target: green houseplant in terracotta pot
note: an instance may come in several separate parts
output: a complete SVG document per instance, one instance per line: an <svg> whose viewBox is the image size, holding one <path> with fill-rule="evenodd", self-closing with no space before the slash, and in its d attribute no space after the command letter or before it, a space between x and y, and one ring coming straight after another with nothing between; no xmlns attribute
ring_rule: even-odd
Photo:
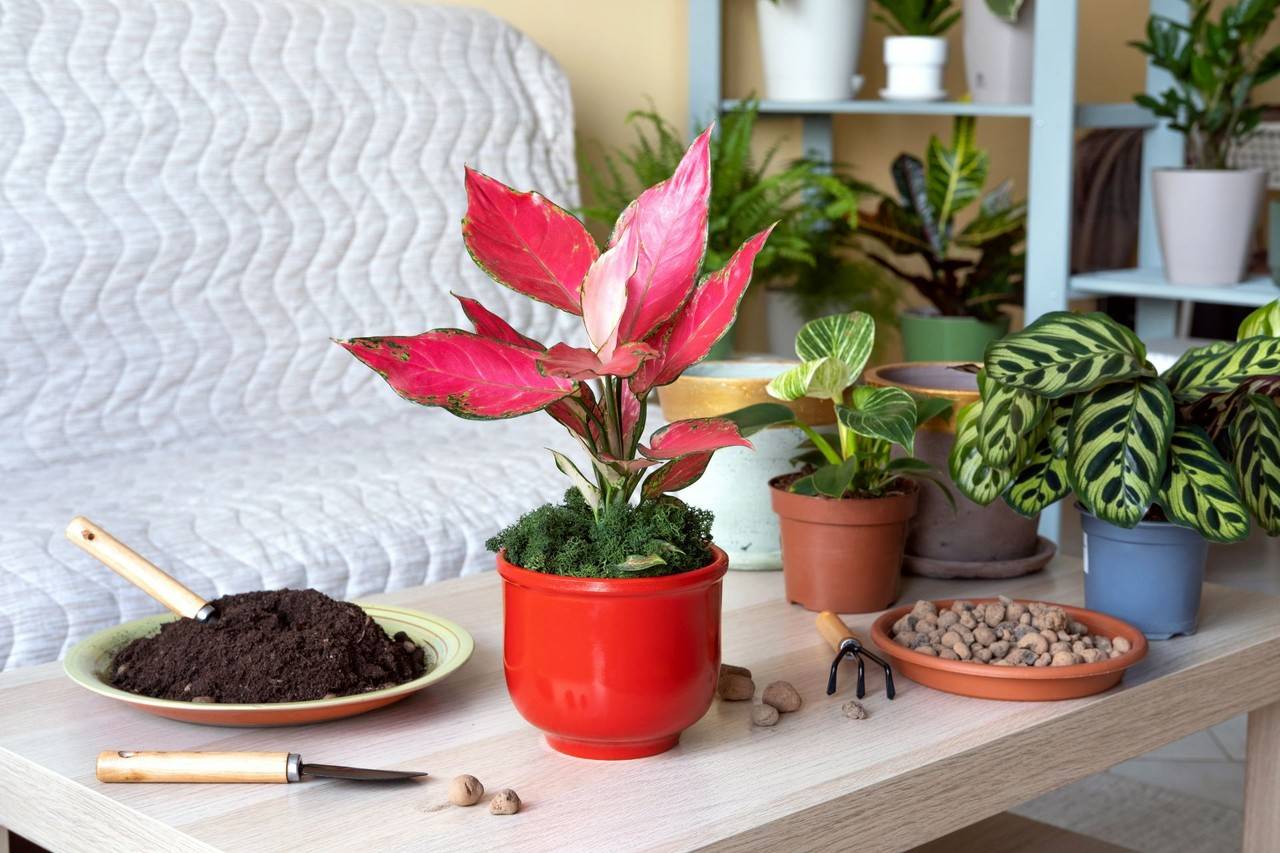
<svg viewBox="0 0 1280 853"><path fill-rule="evenodd" d="M918 497L917 478L931 478L930 466L911 455L917 426L950 408L946 400L918 400L901 389L856 384L874 346L875 326L869 315L855 312L816 319L805 325L795 341L800 364L769 382L768 394L781 400L818 399L833 402L837 418L835 437L829 437L798 420L788 421L806 433L810 446L797 460L804 468L770 481L773 505L781 520L782 561L787 598L810 609L849 613L877 611L891 605L898 595L902 557L910 519L915 515ZM908 455L892 459L893 447L901 446Z"/></svg>
<svg viewBox="0 0 1280 853"><path fill-rule="evenodd" d="M868 257L911 286L931 304L936 313L906 312L902 318L904 349L908 361L979 361L988 343L1006 333L1009 321L1000 306L1021 301L1025 260L1020 248L1025 238L1026 204L1014 201L1007 181L985 196L981 196L990 163L987 153L976 146L974 117L956 117L951 142L945 145L936 137L931 138L924 161L905 152L894 160L891 171L898 196L881 195L875 209L859 213L858 232L879 250L868 251ZM957 214L977 202L978 212L963 228L957 224ZM924 271L914 272L901 262L913 258L923 262Z"/></svg>
<svg viewBox="0 0 1280 853"><path fill-rule="evenodd" d="M961 410L950 464L953 481L973 501L985 504L1002 497L1015 510L1030 515L1073 492L1084 514L1086 606L1124 618L1156 639L1195 631L1208 541L1235 542L1249 535L1251 514L1269 535L1280 534L1280 340L1280 302L1272 302L1247 319L1236 342L1217 342L1190 350L1161 375L1149 364L1143 344L1130 330L1103 314L1049 313L989 348L979 383L981 399Z"/></svg>
<svg viewBox="0 0 1280 853"><path fill-rule="evenodd" d="M1234 148L1258 128L1263 108L1251 102L1253 89L1280 74L1280 45L1263 50L1260 44L1273 22L1279 4L1272 0L1249 0L1221 5L1215 21L1212 0L1190 0L1190 19L1186 24L1157 14L1149 18L1145 40L1131 43L1157 68L1167 71L1174 83L1158 97L1139 93L1134 100L1186 136L1188 168L1156 169L1152 176L1155 209L1166 278L1173 284L1226 285L1237 283L1244 277L1264 192L1266 173L1263 169L1232 169L1231 159Z"/></svg>
<svg viewBox="0 0 1280 853"><path fill-rule="evenodd" d="M406 337L362 337L339 343L380 375L403 397L470 419L504 418L544 411L570 431L587 463L584 470L564 453L553 452L555 464L574 484L563 504L539 507L490 540L504 584L504 666L509 692L518 710L561 752L592 758L632 758L664 751L707 710L712 699L719 665L720 599L726 556L709 541L710 513L688 507L671 494L698 480L715 450L748 444L749 423L718 417L673 421L642 440L649 394L704 357L731 322L770 229L755 234L715 272L698 279L707 237L710 129L697 138L668 179L644 191L620 216L607 249L602 253L579 220L536 193L519 193L475 171L466 172L468 206L462 236L476 263L500 284L582 318L591 346L544 345L523 335L473 299L458 297L476 330L441 329Z"/></svg>

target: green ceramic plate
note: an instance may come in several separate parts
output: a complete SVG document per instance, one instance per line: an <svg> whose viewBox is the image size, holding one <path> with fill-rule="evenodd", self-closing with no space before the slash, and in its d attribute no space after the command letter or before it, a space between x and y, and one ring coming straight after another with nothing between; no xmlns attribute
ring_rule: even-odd
<svg viewBox="0 0 1280 853"><path fill-rule="evenodd" d="M103 678L118 650L133 640L156 632L161 625L176 618L172 613L147 617L95 633L73 647L64 660L64 669L71 679L86 689L153 714L199 724L234 726L272 726L295 725L349 717L393 703L443 679L466 663L474 649L474 641L466 630L451 621L421 612L382 605L358 603L390 636L401 631L427 651L428 671L421 677L397 686L355 695L300 702L249 704L200 704L146 697L112 687Z"/></svg>

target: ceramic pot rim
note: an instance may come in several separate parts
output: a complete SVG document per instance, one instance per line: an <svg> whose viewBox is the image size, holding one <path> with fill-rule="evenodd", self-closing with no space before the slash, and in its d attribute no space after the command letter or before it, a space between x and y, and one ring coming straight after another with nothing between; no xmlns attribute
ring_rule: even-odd
<svg viewBox="0 0 1280 853"><path fill-rule="evenodd" d="M505 549L496 555L498 573L505 582L536 591L594 597L612 597L621 598L685 592L707 587L719 581L728 570L728 557L722 549L711 542L712 561L706 566L688 571L653 577L625 578L584 578L564 576L529 570L510 563L505 557Z"/></svg>
<svg viewBox="0 0 1280 853"><path fill-rule="evenodd" d="M1139 529L1155 530L1178 531L1193 536L1199 540L1203 540L1203 536L1193 529L1167 521L1149 520L1143 520L1132 528L1124 528L1106 521L1100 518L1088 510L1076 500L1073 505L1082 515L1118 531L1129 531Z"/></svg>
<svg viewBox="0 0 1280 853"><path fill-rule="evenodd" d="M905 476L900 479L909 486L909 491L877 497L834 498L796 494L778 486L778 481L795 474L784 474L769 480L774 510L781 517L800 521L851 527L876 526L906 522L916 514L920 491L919 483ZM787 504L790 511L784 512L779 507L779 502Z"/></svg>

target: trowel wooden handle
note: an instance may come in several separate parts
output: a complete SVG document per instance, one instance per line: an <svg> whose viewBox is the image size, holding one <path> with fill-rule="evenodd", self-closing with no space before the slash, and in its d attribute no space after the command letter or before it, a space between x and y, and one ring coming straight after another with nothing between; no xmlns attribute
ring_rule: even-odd
<svg viewBox="0 0 1280 853"><path fill-rule="evenodd" d="M837 614L827 611L823 611L816 617L816 622L819 633L831 646L834 651L838 651L843 640L851 638L862 642L857 636L843 621Z"/></svg>
<svg viewBox="0 0 1280 853"><path fill-rule="evenodd" d="M172 611L184 617L196 618L207 605L205 600L146 559L119 541L88 519L78 516L71 521L66 530L66 535L69 540Z"/></svg>
<svg viewBox="0 0 1280 853"><path fill-rule="evenodd" d="M282 783L299 780L300 759L286 752L176 752L123 750L101 752L97 758L96 775L99 781L110 783Z"/></svg>

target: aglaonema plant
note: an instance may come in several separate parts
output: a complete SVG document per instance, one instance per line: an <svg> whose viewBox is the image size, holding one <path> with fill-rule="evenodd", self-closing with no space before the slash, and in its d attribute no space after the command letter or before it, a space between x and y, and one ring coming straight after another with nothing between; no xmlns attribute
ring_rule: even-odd
<svg viewBox="0 0 1280 853"><path fill-rule="evenodd" d="M756 258L770 233L768 227L748 239L719 270L697 279L707 241L710 127L689 148L671 177L643 191L619 216L603 253L578 219L535 192L519 192L475 170L465 171L468 206L462 229L464 241L475 262L498 284L582 319L590 347L558 343L548 346L525 336L473 298L456 296L475 330L437 329L413 336L360 337L337 342L412 402L441 408L466 419L504 419L543 411L568 429L586 451L592 465L586 474L565 454L552 450L556 466L566 474L598 517L606 506L629 502L638 489L643 502L694 484L717 449L749 445L750 424L722 417L690 419L666 424L642 443L647 397L705 356L734 319Z"/></svg>
<svg viewBox="0 0 1280 853"><path fill-rule="evenodd" d="M915 431L921 424L949 410L949 401L933 398L916 398L900 388L870 386L857 384L875 344L875 321L862 311L819 318L806 324L797 335L795 349L802 363L775 377L766 388L770 396L791 402L804 396L833 402L837 418L836 434L832 439L792 416L785 406L770 422L801 429L808 438L805 453L796 459L811 469L789 484L790 492L834 498L882 496L897 485L902 476L932 478L930 465L913 456ZM908 455L892 458L893 446L901 446Z"/></svg>
<svg viewBox="0 0 1280 853"><path fill-rule="evenodd" d="M1146 348L1133 332L1103 314L1051 313L989 347L979 379L981 399L960 410L950 464L953 481L971 499L983 505L1001 497L1015 510L1030 517L1070 493L1095 517L1127 529L1148 518L1155 505L1169 521L1195 530L1210 541L1235 542L1249 535L1251 514L1270 536L1280 532L1280 307L1280 300L1258 309L1243 322L1235 342L1222 341L1191 349L1161 375L1146 359Z"/></svg>

